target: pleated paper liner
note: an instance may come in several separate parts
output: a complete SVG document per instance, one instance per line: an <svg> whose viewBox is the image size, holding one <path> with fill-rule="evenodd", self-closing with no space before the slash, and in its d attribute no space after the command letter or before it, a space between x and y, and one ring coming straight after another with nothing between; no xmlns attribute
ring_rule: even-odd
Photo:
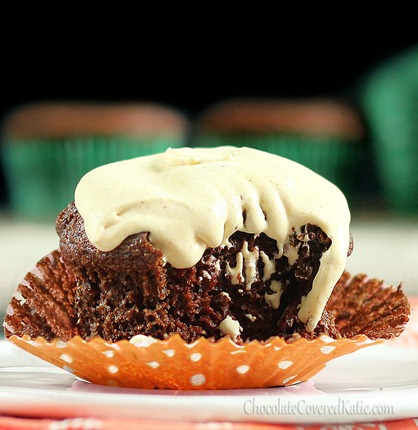
<svg viewBox="0 0 418 430"><path fill-rule="evenodd" d="M88 342L77 336L66 342L57 339L49 343L42 338L31 339L27 336L20 337L13 335L9 340L26 351L87 381L97 384L132 388L190 390L210 390L256 388L292 385L309 379L323 369L327 362L338 357L379 342L362 335L349 339L334 340L327 336L323 336L311 341L301 338L290 344L277 336L266 343L253 341L243 346L238 345L228 338L224 338L214 343L202 337L189 345L178 335L174 335L166 340L159 340L145 336L136 336L131 342L124 340L112 344L98 337Z"/></svg>
<svg viewBox="0 0 418 430"><path fill-rule="evenodd" d="M28 273L19 285L8 307L4 324L6 338L24 350L87 381L97 384L148 389L202 390L256 388L291 385L307 380L319 372L331 360L381 342L381 332L369 331L374 335L368 337L362 330L354 331L354 335L335 339L322 335L310 341L304 338L288 341L274 336L267 341L253 341L240 345L225 337L215 342L202 338L189 344L178 335L173 335L164 340L141 335L114 343L98 338L86 341L78 337L73 325L74 311L72 303L74 276L63 261L59 250L55 250L39 261L34 269ZM374 322L374 310L378 313L378 327L383 327L384 335L389 333L380 323L384 317L390 318L391 338L399 335L408 319L409 303L400 289L385 289L386 293L380 293L380 282L369 281L373 308L369 308L366 302L368 292L361 289L364 283L362 276L353 278L354 285L347 282L350 278L348 272L342 279L340 293L334 299L343 305L343 309L353 309L362 323ZM343 320L340 326L350 330L350 324ZM361 308L373 317L369 322L366 315L361 314Z"/></svg>

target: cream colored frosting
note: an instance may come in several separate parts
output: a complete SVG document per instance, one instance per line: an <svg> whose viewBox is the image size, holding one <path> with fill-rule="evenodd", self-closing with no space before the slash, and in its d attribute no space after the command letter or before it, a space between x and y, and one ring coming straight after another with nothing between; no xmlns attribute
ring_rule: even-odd
<svg viewBox="0 0 418 430"><path fill-rule="evenodd" d="M281 283L279 281L273 280L271 281L270 290L274 291L270 295L269 293L265 293L265 297L264 295L266 301L272 308L277 309L279 308L281 296L283 291L283 287Z"/></svg>
<svg viewBox="0 0 418 430"><path fill-rule="evenodd" d="M242 331L242 328L237 320L232 319L229 315L220 323L219 327L220 331L225 335L226 335L230 336L232 340L237 341L237 337L239 336Z"/></svg>
<svg viewBox="0 0 418 430"><path fill-rule="evenodd" d="M84 220L86 233L92 244L102 251L109 251L115 248L128 236L143 231L150 231L150 239L156 248L162 250L168 262L176 268L187 268L197 263L206 249L229 244L228 239L234 232L240 231L257 234L263 233L276 240L281 254L292 228L310 223L318 226L332 239L332 245L322 257L319 270L314 280L312 289L302 301L298 316L310 331L320 320L322 312L335 284L345 269L349 239L350 214L345 197L337 187L303 166L284 158L251 148L220 147L215 148L186 148L170 149L163 153L109 164L92 170L80 180L75 193L75 204Z"/></svg>

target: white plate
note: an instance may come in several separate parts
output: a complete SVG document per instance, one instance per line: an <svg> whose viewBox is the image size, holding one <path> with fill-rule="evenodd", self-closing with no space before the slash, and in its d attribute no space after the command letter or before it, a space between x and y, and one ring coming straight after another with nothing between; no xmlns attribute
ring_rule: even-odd
<svg viewBox="0 0 418 430"><path fill-rule="evenodd" d="M191 392L127 389L98 386L80 380L68 373L36 358L3 340L0 344L0 413L52 418L89 417L114 417L195 421L256 421L290 423L317 423L322 422L343 423L359 421L366 422L418 417L418 350L385 345L373 346L335 360L310 381L286 388L216 391L195 391Z"/></svg>

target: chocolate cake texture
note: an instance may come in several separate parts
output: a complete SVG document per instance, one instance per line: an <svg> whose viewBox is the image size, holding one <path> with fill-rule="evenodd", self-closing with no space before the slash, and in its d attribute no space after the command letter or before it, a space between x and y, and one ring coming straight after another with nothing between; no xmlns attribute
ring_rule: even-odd
<svg viewBox="0 0 418 430"><path fill-rule="evenodd" d="M12 300L5 324L6 336L26 334L51 340L57 337L67 340L76 335L88 340L96 336L114 342L141 334L163 339L177 332L186 342L192 342L202 336L216 341L227 334L240 344L253 340L267 341L271 336L279 336L290 341L302 337L313 339L322 334L335 338L365 334L372 338L389 338L399 335L408 320L409 304L401 288L385 287L381 281L361 275L352 278L346 271L335 287L315 331L308 332L296 315L301 299L310 289L322 255L332 243L320 228L310 225L304 226L298 231L294 229L289 242L296 252L292 258L280 254L275 241L263 234L258 235L236 232L230 239L230 246L208 249L196 265L186 269L177 269L165 262L163 253L156 249L149 240L149 233L145 232L130 236L112 252L101 252L91 244L85 234L83 220L73 202L58 216L56 227L60 240L60 250L43 259L38 265L38 273L29 273ZM250 272L244 269L235 273L238 255L244 248L259 256L254 262L251 284L247 283ZM349 254L353 248L350 240Z"/></svg>
<svg viewBox="0 0 418 430"><path fill-rule="evenodd" d="M196 265L186 269L177 269L165 263L163 254L152 246L146 232L130 236L121 245L111 252L102 252L92 246L85 234L83 220L73 203L58 217L57 226L62 256L73 272L77 280L74 302L78 329L81 336L87 339L96 336L113 341L128 339L137 334L149 335L162 339L173 333L178 333L186 340L190 342L202 336L218 339L224 335L220 329L221 324L228 316L239 323L236 339L242 341L257 339L264 340L274 335L288 337L297 330L310 336L296 318L288 319L289 309L296 308L302 298L311 288L313 279L318 269L320 257L330 246L330 240L319 228L311 225L303 226L299 235L295 231L290 239L297 255L295 263L290 265L288 256L279 256L276 242L264 234L256 235L240 232L234 233L230 239L230 246L208 249ZM251 280L245 270L237 274L239 278L234 281L227 267L237 268L237 255L244 247L257 255L252 268L254 272ZM325 319L317 327L315 334L324 331L336 335ZM275 265L273 273L268 273L268 263Z"/></svg>

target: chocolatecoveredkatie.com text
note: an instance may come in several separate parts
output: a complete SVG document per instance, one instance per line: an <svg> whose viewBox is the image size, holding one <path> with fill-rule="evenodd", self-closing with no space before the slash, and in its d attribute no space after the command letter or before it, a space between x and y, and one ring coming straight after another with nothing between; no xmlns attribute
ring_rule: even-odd
<svg viewBox="0 0 418 430"><path fill-rule="evenodd" d="M267 401L263 398L263 402L255 397L244 400L243 408L245 415L262 416L270 415L303 416L341 416L345 415L362 416L394 416L396 411L393 405L389 404L367 403L361 400L345 399L339 398L329 403L324 402L318 403L303 399L294 400L286 399L284 400L279 397Z"/></svg>

